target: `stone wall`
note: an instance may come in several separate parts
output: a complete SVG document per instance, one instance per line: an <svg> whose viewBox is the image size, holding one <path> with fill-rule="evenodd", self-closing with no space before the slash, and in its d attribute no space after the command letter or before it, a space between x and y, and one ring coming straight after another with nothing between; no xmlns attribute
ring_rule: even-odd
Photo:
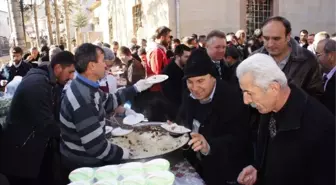
<svg viewBox="0 0 336 185"><path fill-rule="evenodd" d="M165 26L170 27L169 12L171 8L168 4L168 0L142 0L142 9L143 13L142 22L143 29L140 34L139 32L138 38L144 38L148 40L152 39L151 38L154 34L156 29L161 26Z"/></svg>
<svg viewBox="0 0 336 185"><path fill-rule="evenodd" d="M169 10L168 4L168 0L141 0L142 8L142 27L135 33L133 29L133 21L132 8L136 2L129 0L112 0L111 5L109 9L109 13L112 17L113 27L113 40L118 41L122 45L129 46L131 40L135 35L138 39L139 45L142 38L149 40L154 33L155 29L160 26L169 26L168 10ZM104 33L104 40L108 36Z"/></svg>
<svg viewBox="0 0 336 185"><path fill-rule="evenodd" d="M205 35L214 29L218 29L227 32L234 32L240 29L241 23L241 17L240 12L241 0L185 0L180 0L180 37L191 35L192 33L201 34L205 34Z"/></svg>
<svg viewBox="0 0 336 185"><path fill-rule="evenodd" d="M336 32L336 22L335 18L336 16L335 12L336 6L336 0L298 0L294 1L282 0L278 0L279 4L278 11L280 16L284 16L291 22L292 26L292 35L298 36L301 29L307 29L311 33L316 33L320 31L326 31L331 34Z"/></svg>
<svg viewBox="0 0 336 185"><path fill-rule="evenodd" d="M176 2L180 3L179 32L180 37L191 35L193 32L199 35L208 33L215 28L226 32L235 32L240 29L246 29L246 0L156 0L102 0L102 4L106 1L110 2L107 16L111 16L113 21L113 40L116 40L123 45L129 46L131 38L137 36L139 44L142 37L149 41L156 28L160 26L169 26L172 30L172 36L177 37L176 6ZM273 15L278 15L283 16L291 21L293 30L293 35L298 35L301 29L306 29L310 32L316 32L324 30L332 33L336 31L335 14L335 0L304 0L297 1L281 0L273 0ZM135 34L133 30L133 23L132 8L137 2L141 2L142 6L142 27ZM109 34L107 29L108 25L106 17L103 23L107 25L102 28L104 35L104 42L108 41Z"/></svg>
<svg viewBox="0 0 336 185"><path fill-rule="evenodd" d="M11 35L9 21L9 14L7 12L1 11L0 12L0 28L1 26L0 32L0 36L6 37L8 40L10 36Z"/></svg>

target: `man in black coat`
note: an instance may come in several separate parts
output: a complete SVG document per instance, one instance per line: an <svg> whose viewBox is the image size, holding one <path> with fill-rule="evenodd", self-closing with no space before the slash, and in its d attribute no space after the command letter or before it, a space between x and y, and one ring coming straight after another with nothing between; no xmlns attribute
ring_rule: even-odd
<svg viewBox="0 0 336 185"><path fill-rule="evenodd" d="M11 53L12 61L8 64L2 67L0 74L0 79L1 81L5 80L8 82L6 83L2 82L0 86L4 86L11 81L12 81L15 76L20 76L24 77L27 73L32 67L30 64L23 60L22 56L23 54L23 50L19 47L13 47L15 48L11 48Z"/></svg>
<svg viewBox="0 0 336 185"><path fill-rule="evenodd" d="M315 97L320 98L323 92L322 81L321 75L318 63L314 54L306 49L301 47L291 36L291 26L290 22L286 18L278 16L268 18L262 25L262 29L263 39L264 46L258 50L253 53L262 53L270 55L276 62L280 69L285 73L287 78L293 82L294 84L303 89L310 95Z"/></svg>
<svg viewBox="0 0 336 185"><path fill-rule="evenodd" d="M226 47L226 51L224 56L225 62L225 64L227 67L226 73L223 75L225 75L227 80L233 84L237 84L238 86L238 80L236 74L236 69L240 63L241 61L239 56L239 52L237 48L235 46L231 45L230 45Z"/></svg>
<svg viewBox="0 0 336 185"><path fill-rule="evenodd" d="M184 78L187 82L187 86L190 92L186 92L183 97L180 115L177 123L184 125L192 130L190 143L188 143L191 147L185 154L187 158L204 180L207 185L220 185L237 184L236 178L242 167L252 161L252 143L250 142L249 111L248 107L244 105L238 89L231 87L227 82L215 79L216 70L210 58L203 49L193 51L184 69Z"/></svg>
<svg viewBox="0 0 336 185"><path fill-rule="evenodd" d="M0 184L3 185L10 185L7 179L4 175L0 174Z"/></svg>
<svg viewBox="0 0 336 185"><path fill-rule="evenodd" d="M211 60L214 64L216 68L216 73L215 71L216 78L220 79L221 80L225 78L223 75L225 74L225 69L226 71L227 67L224 63L224 56L227 45L225 33L219 30L213 30L207 35L206 40L206 49L207 53L211 59Z"/></svg>
<svg viewBox="0 0 336 185"><path fill-rule="evenodd" d="M191 49L187 46L183 44L177 45L174 51L174 58L172 58L171 62L165 67L162 73L170 77L165 81L161 83L162 91L164 95L173 105L177 110L181 104L182 100L182 94L184 89L185 83L184 85L182 79L184 75L183 70L183 69L191 53Z"/></svg>
<svg viewBox="0 0 336 185"><path fill-rule="evenodd" d="M255 54L242 62L237 69L237 74L243 94L245 104L249 104L258 110L262 115L260 119L257 146L257 154L255 163L243 169L238 178L238 182L245 185L255 184L256 180L258 185L318 185L335 184L335 117L317 100L295 85L290 83L288 85L286 76L279 68L270 56L263 54Z"/></svg>
<svg viewBox="0 0 336 185"><path fill-rule="evenodd" d="M322 69L324 73L322 77L323 77L324 87L324 92L321 99L321 101L335 116L335 101L336 91L335 93L336 87L336 41L335 41L331 39L324 39L319 42L316 49L316 54L318 58L318 60L322 67Z"/></svg>
<svg viewBox="0 0 336 185"><path fill-rule="evenodd" d="M69 52L65 51L56 55L52 60L50 65L32 69L26 75L18 87L13 97L7 119L7 125L2 134L0 140L0 172L7 176L11 185L20 185L25 184L38 185L53 184L54 181L51 173L57 170L52 166L54 151L51 145L54 140L59 138L60 132L58 126L60 99L60 95L61 91L59 87L63 85L73 77L75 60L73 55Z"/></svg>
<svg viewBox="0 0 336 185"><path fill-rule="evenodd" d="M217 79L226 81L230 85L236 88L237 89L239 89L239 84L237 78L233 75L232 74L233 69L232 66L226 64L224 60L225 55L227 46L226 37L225 33L221 31L217 30L213 30L207 35L206 40L206 49L207 53L211 59L216 68L215 74Z"/></svg>

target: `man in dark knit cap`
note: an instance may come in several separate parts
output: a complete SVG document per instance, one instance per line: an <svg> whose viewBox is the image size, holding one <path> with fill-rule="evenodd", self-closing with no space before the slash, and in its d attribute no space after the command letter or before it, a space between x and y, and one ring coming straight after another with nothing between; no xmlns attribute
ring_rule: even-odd
<svg viewBox="0 0 336 185"><path fill-rule="evenodd" d="M184 75L189 91L184 94L182 102L181 111L179 115L178 123L184 125L192 130L191 139L188 144L191 148L185 152L186 157L205 181L206 185L215 185L220 184L224 185L231 184L237 184L236 179L242 167L252 161L252 144L250 143L248 107L244 105L241 95L237 89L232 87L226 82L222 80L216 80L216 69L212 61L206 52L201 49L196 49L190 56L184 69Z"/></svg>

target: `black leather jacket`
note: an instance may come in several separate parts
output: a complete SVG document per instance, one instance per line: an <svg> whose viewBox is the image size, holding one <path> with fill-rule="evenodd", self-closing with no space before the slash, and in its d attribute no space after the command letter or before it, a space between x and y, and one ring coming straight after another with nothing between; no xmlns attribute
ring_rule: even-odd
<svg viewBox="0 0 336 185"><path fill-rule="evenodd" d="M289 58L287 63L283 69L283 73L284 72L289 82L293 83L298 86L305 90L309 94L317 98L321 96L323 92L322 77L319 65L316 58L313 53L306 49L299 46L295 40L292 37L289 44L292 50ZM268 54L267 50L263 47L252 53L261 53Z"/></svg>

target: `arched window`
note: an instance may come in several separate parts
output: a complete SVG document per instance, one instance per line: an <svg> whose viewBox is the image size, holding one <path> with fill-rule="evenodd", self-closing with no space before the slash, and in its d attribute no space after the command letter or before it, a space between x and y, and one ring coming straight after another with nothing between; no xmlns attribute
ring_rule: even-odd
<svg viewBox="0 0 336 185"><path fill-rule="evenodd" d="M260 28L262 23L269 17L272 15L272 0L247 0L246 21L247 19L246 25L247 23L247 34L248 36L252 36L254 32L254 30Z"/></svg>

